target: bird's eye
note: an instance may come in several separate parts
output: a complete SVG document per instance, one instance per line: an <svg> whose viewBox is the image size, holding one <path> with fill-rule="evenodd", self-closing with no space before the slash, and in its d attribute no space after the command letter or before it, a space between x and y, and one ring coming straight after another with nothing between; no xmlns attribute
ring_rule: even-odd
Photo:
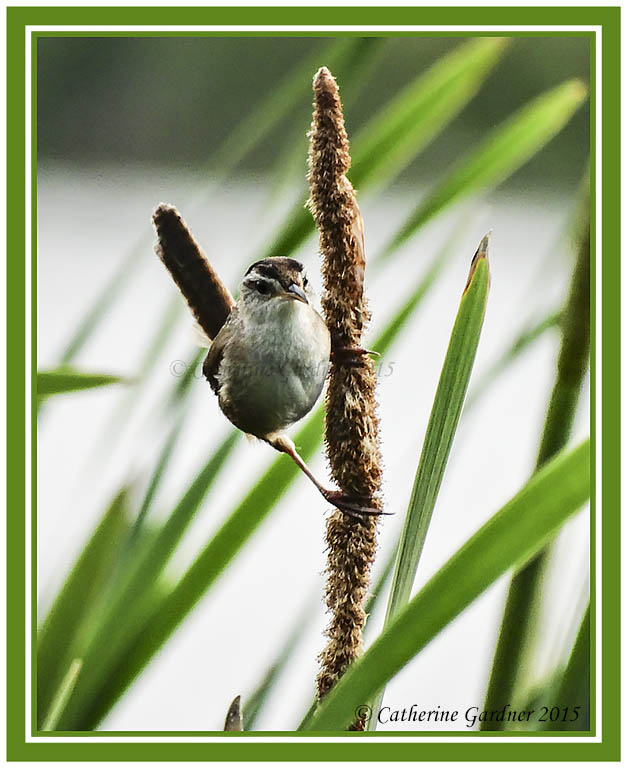
<svg viewBox="0 0 627 768"><path fill-rule="evenodd" d="M307 277L303 277L303 282L302 280L303 288L307 288L309 282Z"/></svg>
<svg viewBox="0 0 627 768"><path fill-rule="evenodd" d="M255 287L258 292L263 295L270 295L270 287L268 283L264 281L255 281Z"/></svg>

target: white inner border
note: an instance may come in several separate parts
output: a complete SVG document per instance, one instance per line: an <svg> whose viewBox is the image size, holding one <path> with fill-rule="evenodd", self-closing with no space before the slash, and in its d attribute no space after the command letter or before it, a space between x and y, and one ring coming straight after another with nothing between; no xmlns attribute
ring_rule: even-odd
<svg viewBox="0 0 627 768"><path fill-rule="evenodd" d="M70 37L76 32L273 32L383 32L479 32L487 30L509 32L567 31L594 32L596 36L596 165L596 401L594 405L596 414L596 477L601 478L602 413L600 396L602 368L601 350L602 254L602 158L601 147L602 125L602 28L598 26L552 25L464 25L418 25L364 26L286 25L278 28L274 25L201 25L197 26L143 25L62 26L56 25L26 26L25 55L26 122L26 239L26 338L26 368L25 372L26 414L26 610L25 664L26 670L26 743L209 743L213 742L239 744L240 740L225 739L221 736L83 736L33 737L30 733L32 697L31 652L31 574L32 570L31 543L33 533L31 522L31 396L31 257L32 247L31 130L31 38L33 32L67 32ZM388 732L385 736L368 736L368 743L479 743L523 743L602 743L601 648L602 644L601 563L602 519L601 486L598 482L596 490L596 643L596 696L597 736L591 737L557 736L553 737L451 736L394 735ZM346 742L346 736L246 736L245 743L331 743Z"/></svg>

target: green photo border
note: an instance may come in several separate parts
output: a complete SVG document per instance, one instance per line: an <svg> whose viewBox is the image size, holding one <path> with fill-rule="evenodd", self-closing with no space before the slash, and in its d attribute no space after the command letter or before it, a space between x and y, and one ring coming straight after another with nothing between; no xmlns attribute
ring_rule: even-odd
<svg viewBox="0 0 627 768"><path fill-rule="evenodd" d="M175 761L315 761L617 761L620 753L620 443L620 63L620 9L616 7L267 7L8 7L7 13L7 575L7 759L13 761ZM29 546L36 564L35 541L26 541L26 514L36 531L36 404L26 405L25 395L27 295L25 289L27 257L31 259L32 391L36 392L36 97L33 79L31 135L26 136L26 27L40 25L67 27L67 31L50 33L67 36L86 34L71 28L80 25L267 25L276 32L223 32L225 36L249 35L286 36L296 34L281 28L290 25L427 25L472 25L486 28L480 32L359 32L334 34L445 35L495 34L560 35L558 31L501 32L498 28L513 25L540 26L551 25L597 27L602 34L602 134L596 134L595 51L596 34L583 30L563 34L587 34L591 39L591 172L593 308L591 422L593 445L597 449L595 399L601 397L601 444L603 463L600 476L591 475L600 485L603 501L602 549L601 642L602 722L591 721L601 739L597 744L578 740L576 733L572 742L555 741L549 731L541 741L512 741L504 732L496 743L494 733L478 732L462 743L446 741L454 734L391 732L389 742L383 734L353 733L303 734L303 741L273 742L271 738L286 735L298 738L294 732L257 734L227 733L219 743L168 742L168 736L208 736L216 733L59 733L53 742L25 741L31 726L26 717L26 551ZM600 309L602 366L600 387L596 387L594 318L596 278L602 279ZM27 254L26 157L32 157L31 196L32 213L31 254ZM30 406L33 477L26 478L26 408ZM602 190L595 189L596 141L602 145ZM164 741L131 743L112 740L126 736L158 737ZM600 227L605 257L597 263L594 245ZM121 31L94 34L166 35L179 33ZM30 480L33 510L26 510L26 490ZM603 212L596 218L596 195L602 192ZM396 743L394 737L417 736L413 743ZM342 742L326 743L324 737L342 735ZM439 743L420 741L425 735L440 737ZM592 664L592 700L594 705L595 668ZM332 35L329 31L299 35ZM592 611L593 639L596 613ZM37 579L31 574L33 591Z"/></svg>

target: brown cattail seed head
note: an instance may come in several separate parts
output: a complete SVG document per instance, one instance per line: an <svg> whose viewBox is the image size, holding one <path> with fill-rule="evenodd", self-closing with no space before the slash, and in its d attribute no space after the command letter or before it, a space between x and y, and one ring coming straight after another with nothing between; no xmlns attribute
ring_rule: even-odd
<svg viewBox="0 0 627 768"><path fill-rule="evenodd" d="M365 264L363 224L353 188L346 175L350 167L349 148L337 83L329 71L323 66L314 77L314 114L310 137L309 171L310 207L319 231L324 293L321 302L331 335L333 353L360 346L362 333L370 317L363 291ZM376 377L372 360L366 355L357 366L334 362L331 368L326 404L325 441L332 476L345 493L370 499L368 503L380 507L381 468L375 395ZM360 652L365 615L363 607L376 548L377 517L366 518L361 523L335 510L327 524L328 555L326 601L331 618L327 632L328 644L321 656L321 669L318 679L318 695L324 696ZM363 723L359 722L353 727L363 729Z"/></svg>

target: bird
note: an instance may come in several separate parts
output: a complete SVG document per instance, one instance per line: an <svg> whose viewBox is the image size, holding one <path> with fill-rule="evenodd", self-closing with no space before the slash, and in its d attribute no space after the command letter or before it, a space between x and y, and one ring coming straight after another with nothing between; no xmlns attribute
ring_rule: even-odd
<svg viewBox="0 0 627 768"><path fill-rule="evenodd" d="M369 352L360 348L332 350L331 335L325 322L312 304L312 293L303 263L289 257L279 256L258 260L248 268L241 282L239 296L236 303L175 207L162 203L152 215L158 238L156 252L186 300L197 323L211 344L203 366L203 373L218 400L219 407L228 420L241 431L261 440L290 457L315 486L327 502L353 518L384 514L376 506L368 505L368 498L350 495L326 487L316 478L298 452L286 429L309 413L321 395L331 362L359 365L359 359Z"/></svg>

